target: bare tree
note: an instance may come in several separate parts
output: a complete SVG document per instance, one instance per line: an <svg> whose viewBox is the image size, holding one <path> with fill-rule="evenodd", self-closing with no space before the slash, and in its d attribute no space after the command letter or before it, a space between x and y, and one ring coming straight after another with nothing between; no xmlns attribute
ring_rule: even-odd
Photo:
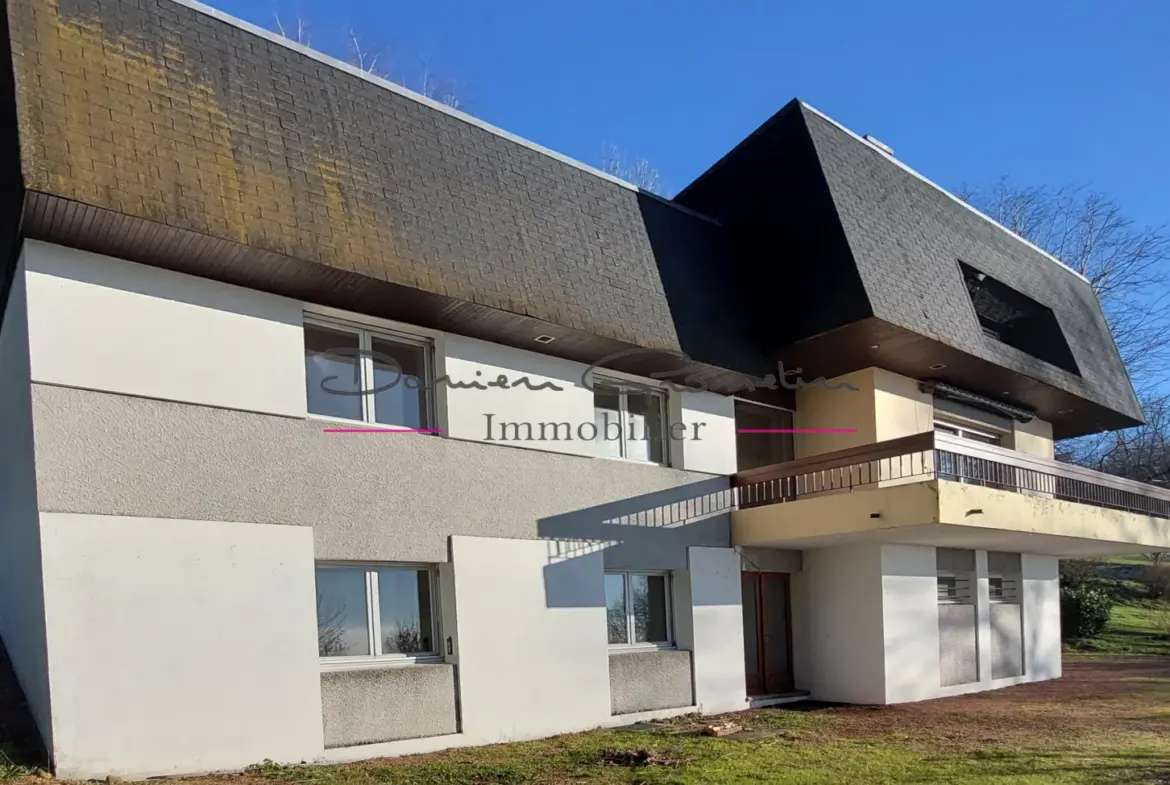
<svg viewBox="0 0 1170 785"><path fill-rule="evenodd" d="M339 656L348 653L348 647L344 640L344 627L343 622L346 609L344 605L331 607L325 607L323 595L317 594L317 603L319 656Z"/></svg>
<svg viewBox="0 0 1170 785"><path fill-rule="evenodd" d="M1170 357L1170 236L1161 228L1139 226L1125 214L1112 198L1082 186L1022 187L1005 178L985 190L962 189L961 197L1009 229L1057 257L1089 280L1100 300L1126 366L1140 393L1151 391L1166 380Z"/></svg>
<svg viewBox="0 0 1170 785"><path fill-rule="evenodd" d="M658 169L652 166L647 159L629 156L614 145L603 145L600 170L649 192L662 195L663 191L660 173Z"/></svg>
<svg viewBox="0 0 1170 785"><path fill-rule="evenodd" d="M278 12L274 12L274 18L277 32L283 37L305 46L311 46L311 40L308 25L303 18L298 15L294 28L286 28L283 23Z"/></svg>
<svg viewBox="0 0 1170 785"><path fill-rule="evenodd" d="M387 65L392 53L389 46L371 46L360 38L356 30L352 27L346 31L346 52L342 60L367 73L397 83L406 88L452 108L467 111L462 99L463 89L455 80L437 74L431 67L427 58L419 57L417 69L398 68L396 74ZM295 26L285 25L278 12L274 14L275 30L281 36L306 46L311 46L310 25L301 17L297 17Z"/></svg>

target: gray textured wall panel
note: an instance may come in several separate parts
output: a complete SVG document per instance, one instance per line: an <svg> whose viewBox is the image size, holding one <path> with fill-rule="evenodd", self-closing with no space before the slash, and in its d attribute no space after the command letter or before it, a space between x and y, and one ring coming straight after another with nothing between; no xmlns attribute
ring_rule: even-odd
<svg viewBox="0 0 1170 785"><path fill-rule="evenodd" d="M693 705L691 653L687 651L651 651L647 652L624 652L611 654L609 661L611 699L611 710L614 715L662 709L687 707Z"/></svg>
<svg viewBox="0 0 1170 785"><path fill-rule="evenodd" d="M1002 603L991 603L990 608L992 679L1009 678L1023 675L1023 647L1021 606L1016 604Z"/></svg>
<svg viewBox="0 0 1170 785"><path fill-rule="evenodd" d="M951 686L970 683L978 680L978 663L976 629L976 608L972 605L939 605L939 626L941 686Z"/></svg>
<svg viewBox="0 0 1170 785"><path fill-rule="evenodd" d="M326 747L331 748L457 733L454 666L442 664L324 672L321 677L323 721Z"/></svg>
<svg viewBox="0 0 1170 785"><path fill-rule="evenodd" d="M415 435L326 434L323 423L40 385L33 386L39 501L45 511L284 524L314 526L317 558L436 562L447 560L447 537L456 534L519 538L549 537L614 541L605 554L610 568L684 569L687 546L730 546L730 528L726 513L729 479L654 466Z"/></svg>

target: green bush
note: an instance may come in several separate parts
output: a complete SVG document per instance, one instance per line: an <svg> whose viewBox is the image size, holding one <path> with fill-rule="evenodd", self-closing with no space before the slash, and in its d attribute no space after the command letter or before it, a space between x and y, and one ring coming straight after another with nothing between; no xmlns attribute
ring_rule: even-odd
<svg viewBox="0 0 1170 785"><path fill-rule="evenodd" d="M1110 593L1101 588L1086 584L1061 587L1060 594L1062 634L1065 639L1084 639L1093 638L1103 633L1109 622L1115 599Z"/></svg>

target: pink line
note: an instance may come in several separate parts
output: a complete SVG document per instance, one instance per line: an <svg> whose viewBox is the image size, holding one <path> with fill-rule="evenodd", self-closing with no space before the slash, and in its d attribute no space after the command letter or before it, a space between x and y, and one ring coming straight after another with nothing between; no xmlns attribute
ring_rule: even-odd
<svg viewBox="0 0 1170 785"><path fill-rule="evenodd" d="M858 433L857 429L737 429L737 433L746 433L748 434L757 433L818 434L851 433Z"/></svg>
<svg viewBox="0 0 1170 785"><path fill-rule="evenodd" d="M322 431L326 433L441 433L441 429L395 429L373 428L327 428Z"/></svg>

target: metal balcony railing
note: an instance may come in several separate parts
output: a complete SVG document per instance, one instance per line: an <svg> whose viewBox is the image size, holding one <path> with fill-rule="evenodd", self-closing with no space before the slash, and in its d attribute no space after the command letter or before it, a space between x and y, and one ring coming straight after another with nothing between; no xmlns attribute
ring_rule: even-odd
<svg viewBox="0 0 1170 785"><path fill-rule="evenodd" d="M866 487L939 479L965 483L1170 519L1170 489L1146 484L1072 465L966 440L950 434L928 432L736 473L733 480L738 506L744 508L792 501L805 497Z"/></svg>

